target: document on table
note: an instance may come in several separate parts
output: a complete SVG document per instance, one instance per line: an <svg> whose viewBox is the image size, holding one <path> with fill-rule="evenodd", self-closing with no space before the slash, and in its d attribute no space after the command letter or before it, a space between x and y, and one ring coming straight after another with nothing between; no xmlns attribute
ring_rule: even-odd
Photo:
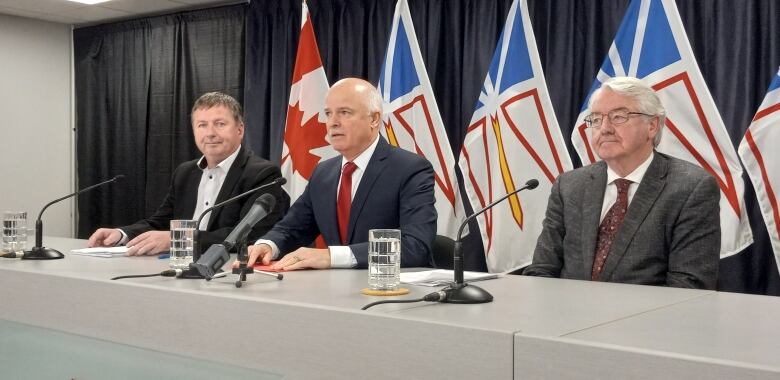
<svg viewBox="0 0 780 380"><path fill-rule="evenodd" d="M124 246L119 246L115 247L100 247L92 248L74 249L70 251L70 253L79 255L110 258L124 256L128 249L128 247Z"/></svg>
<svg viewBox="0 0 780 380"><path fill-rule="evenodd" d="M454 282L454 276L452 270L437 269L433 270L414 272L402 272L400 275L400 281L407 284L427 286L433 287L445 285ZM464 271L464 281L469 282L492 279L498 278L498 273L488 273Z"/></svg>

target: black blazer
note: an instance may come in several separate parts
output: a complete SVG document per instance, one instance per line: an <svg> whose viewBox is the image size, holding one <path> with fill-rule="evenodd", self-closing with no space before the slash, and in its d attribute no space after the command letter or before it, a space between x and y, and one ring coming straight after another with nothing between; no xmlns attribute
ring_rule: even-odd
<svg viewBox="0 0 780 380"><path fill-rule="evenodd" d="M131 239L145 232L155 230L163 231L169 229L170 219L192 219L196 205L198 188L203 171L197 166L197 159L180 164L175 170L169 191L162 204L152 216L125 227L120 227ZM212 211L207 229L198 233L202 251L211 245L222 242L248 211L257 197L264 193L272 194L277 200L274 210L254 227L249 236L250 243L266 233L286 213L291 199L279 186L273 186L248 197ZM257 156L242 147L227 174L216 200L217 203L272 181L281 176L280 169L270 162Z"/></svg>

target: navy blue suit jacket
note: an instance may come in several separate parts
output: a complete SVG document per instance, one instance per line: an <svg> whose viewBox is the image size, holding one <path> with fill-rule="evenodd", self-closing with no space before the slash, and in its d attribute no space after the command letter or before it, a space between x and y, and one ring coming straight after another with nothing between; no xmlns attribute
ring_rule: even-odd
<svg viewBox="0 0 780 380"><path fill-rule="evenodd" d="M400 228L402 234L401 265L406 267L431 266L431 248L436 232L436 218L433 169L430 163L422 157L402 149L391 146L380 136L379 141L362 177L352 202L347 237L347 242L357 260L357 268L366 268L368 252L368 230L382 228ZM329 247L342 245L339 237L336 207L342 157L338 156L322 162L316 167L304 192L291 207L287 215L262 238L275 242L282 255L311 244L320 233Z"/></svg>

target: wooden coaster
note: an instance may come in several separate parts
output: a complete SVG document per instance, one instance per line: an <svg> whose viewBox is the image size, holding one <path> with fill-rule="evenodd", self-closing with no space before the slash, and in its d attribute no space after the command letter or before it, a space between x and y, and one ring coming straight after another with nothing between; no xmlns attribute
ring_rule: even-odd
<svg viewBox="0 0 780 380"><path fill-rule="evenodd" d="M361 292L362 294L372 296L396 296L408 294L411 291L407 288L399 288L395 290L375 290L367 288L363 288Z"/></svg>

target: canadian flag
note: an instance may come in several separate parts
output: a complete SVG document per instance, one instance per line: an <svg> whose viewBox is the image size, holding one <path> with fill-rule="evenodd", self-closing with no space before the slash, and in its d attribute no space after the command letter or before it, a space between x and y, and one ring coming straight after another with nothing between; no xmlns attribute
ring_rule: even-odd
<svg viewBox="0 0 780 380"><path fill-rule="evenodd" d="M287 114L282 155L280 163L282 174L288 180L284 187L293 202L302 194L315 167L321 160L336 156L337 152L333 150L327 138L327 131L323 114L324 102L329 86L322 64L307 5L303 0L301 30L293 75Z"/></svg>

